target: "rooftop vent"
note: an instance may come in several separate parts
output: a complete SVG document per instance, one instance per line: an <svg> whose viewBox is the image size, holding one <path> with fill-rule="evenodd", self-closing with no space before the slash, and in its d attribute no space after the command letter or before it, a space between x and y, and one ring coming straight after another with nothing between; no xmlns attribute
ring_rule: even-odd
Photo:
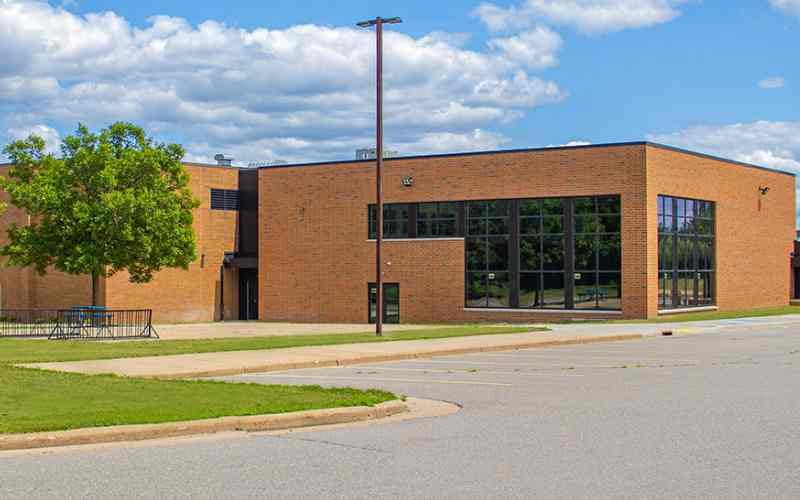
<svg viewBox="0 0 800 500"><path fill-rule="evenodd" d="M217 154L213 157L217 162L218 167L219 166L232 166L232 164L233 158L229 157L227 157L223 154Z"/></svg>
<svg viewBox="0 0 800 500"><path fill-rule="evenodd" d="M355 155L356 160L369 160L377 158L377 153L376 148L366 148L362 149L357 149ZM383 158L393 158L399 156L399 152L394 150L383 150Z"/></svg>

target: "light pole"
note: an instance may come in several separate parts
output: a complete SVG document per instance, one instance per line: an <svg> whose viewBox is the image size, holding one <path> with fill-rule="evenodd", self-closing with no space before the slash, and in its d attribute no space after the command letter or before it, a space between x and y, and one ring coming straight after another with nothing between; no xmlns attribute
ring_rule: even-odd
<svg viewBox="0 0 800 500"><path fill-rule="evenodd" d="M382 52L383 24L398 24L403 21L398 17L386 18L377 17L377 18L357 23L360 28L369 28L375 25L376 31L376 106L377 110L376 125L376 236L376 336L382 336L383 314L383 283L381 250L383 235L382 171L383 165L383 121L382 110L383 106L382 71Z"/></svg>

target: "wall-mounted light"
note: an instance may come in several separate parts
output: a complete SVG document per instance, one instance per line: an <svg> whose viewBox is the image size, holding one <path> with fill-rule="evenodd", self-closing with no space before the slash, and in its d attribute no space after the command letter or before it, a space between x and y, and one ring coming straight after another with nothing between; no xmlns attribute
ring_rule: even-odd
<svg viewBox="0 0 800 500"><path fill-rule="evenodd" d="M407 176L403 178L401 182L404 187L413 187L414 181L413 177L409 176Z"/></svg>
<svg viewBox="0 0 800 500"><path fill-rule="evenodd" d="M770 190L771 189L767 186L759 186L759 188L758 188L761 195L767 195Z"/></svg>

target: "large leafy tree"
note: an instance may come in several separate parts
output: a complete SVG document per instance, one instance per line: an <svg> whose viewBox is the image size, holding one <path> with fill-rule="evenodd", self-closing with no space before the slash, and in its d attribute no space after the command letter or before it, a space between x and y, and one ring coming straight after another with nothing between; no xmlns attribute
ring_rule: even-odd
<svg viewBox="0 0 800 500"><path fill-rule="evenodd" d="M63 139L60 158L46 152L43 139L34 135L7 145L3 150L12 163L6 178L0 178L0 187L8 193L10 204L30 214L30 224L8 227L8 243L0 248L0 253L10 266L32 266L42 275L50 267L67 273L92 276L92 299L94 306L99 304L101 279L127 269L132 283L148 282L159 269L173 267L186 268L196 257L192 210L199 204L188 189L189 176L181 161L185 153L180 145L155 143L140 127L127 123L115 123L95 134L81 124L74 134Z"/></svg>

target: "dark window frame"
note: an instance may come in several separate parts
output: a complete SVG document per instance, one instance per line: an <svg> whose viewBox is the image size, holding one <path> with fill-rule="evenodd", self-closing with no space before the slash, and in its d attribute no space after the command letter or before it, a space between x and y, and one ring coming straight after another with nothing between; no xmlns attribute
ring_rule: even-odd
<svg viewBox="0 0 800 500"><path fill-rule="evenodd" d="M473 249L470 240L493 235L486 223L483 234L476 234L471 228L479 224L471 224L471 219L481 219L471 214L473 204L495 201L503 201L511 205L508 231L510 235L509 248L509 267L511 287L509 294L509 305L500 308L527 310L547 309L554 310L573 310L620 311L622 304L622 202L620 194L605 194L586 197L558 197L494 200L472 200L465 202L466 223L465 242L465 293L465 309L497 308L489 304L491 294L486 291L486 306L475 305L475 301L470 301L471 274L489 273L493 271L473 269L470 253ZM593 273L595 286L595 308L575 308L575 216L575 202L582 198L591 198L594 208L593 213L600 217L615 217L614 232L599 232L595 234L612 235L618 239L618 269L599 269L599 247L595 251ZM616 298L619 302L618 307L601 307L599 290L602 280L612 275L617 277ZM561 245L560 264L557 269L548 266L544 257L547 238L555 238ZM537 269L526 267L522 259L522 242L533 237L538 248ZM536 297L533 304L525 306L520 303L523 280L533 281L534 289L525 288ZM554 280L561 283L561 299L550 299L546 293L545 283ZM600 200L613 199L618 209L612 212L600 210Z"/></svg>
<svg viewBox="0 0 800 500"><path fill-rule="evenodd" d="M386 240L401 239L441 239L464 238L464 201L440 201L438 202L424 202L392 203L384 204L384 233L383 238ZM420 220L419 215L419 206L430 203L441 204L456 204L455 234L449 235L446 234L433 236L427 235L418 235L418 229ZM375 229L375 204L369 204L367 207L367 230L368 228L367 240L373 240L376 238ZM391 210L395 206L406 206L407 218L387 218L386 215L387 210ZM405 222L407 230L402 235L390 234L387 233L387 225L393 223L401 222ZM436 221L452 221L452 218L437 218ZM422 219L426 221L434 219Z"/></svg>
<svg viewBox="0 0 800 500"><path fill-rule="evenodd" d="M658 253L658 310L664 310L716 306L716 221L717 207L714 201L659 194L657 200L658 236L659 240Z"/></svg>

